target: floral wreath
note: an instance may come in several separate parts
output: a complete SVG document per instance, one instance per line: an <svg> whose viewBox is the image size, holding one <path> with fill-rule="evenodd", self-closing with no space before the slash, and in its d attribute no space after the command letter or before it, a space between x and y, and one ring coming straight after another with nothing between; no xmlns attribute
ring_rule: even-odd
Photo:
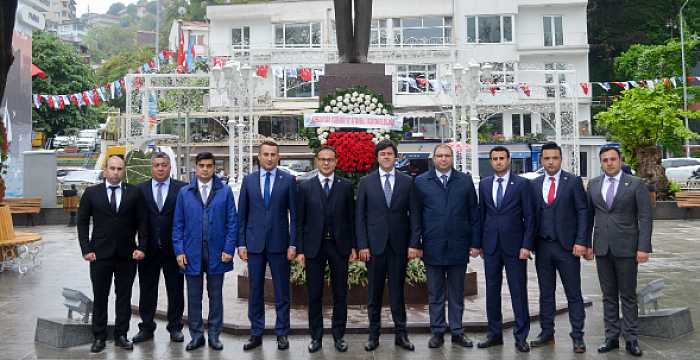
<svg viewBox="0 0 700 360"><path fill-rule="evenodd" d="M393 107L384 103L383 96L363 86L340 90L337 90L334 95L328 95L323 98L317 111L319 113L334 113L357 114L382 115L389 115L393 114Z"/></svg>

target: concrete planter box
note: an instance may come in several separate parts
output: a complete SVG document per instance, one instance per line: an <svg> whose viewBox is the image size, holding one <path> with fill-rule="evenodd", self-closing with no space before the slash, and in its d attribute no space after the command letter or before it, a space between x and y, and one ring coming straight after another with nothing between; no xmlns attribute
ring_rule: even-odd
<svg viewBox="0 0 700 360"><path fill-rule="evenodd" d="M654 210L654 220L669 220L700 219L700 208L678 208L676 201L657 201Z"/></svg>

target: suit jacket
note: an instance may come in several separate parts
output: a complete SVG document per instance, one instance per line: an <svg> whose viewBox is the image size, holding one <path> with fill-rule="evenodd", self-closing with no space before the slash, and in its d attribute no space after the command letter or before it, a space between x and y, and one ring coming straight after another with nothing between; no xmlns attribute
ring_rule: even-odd
<svg viewBox="0 0 700 360"><path fill-rule="evenodd" d="M165 201L163 205L162 211L159 211L155 201L152 186L152 179L149 179L137 185L144 197L148 222L150 238L147 254L152 254L160 250L158 247L159 240L164 255L174 257L172 238L172 230L174 213L177 196L179 191L186 183L174 179L170 179L170 183Z"/></svg>
<svg viewBox="0 0 700 360"><path fill-rule="evenodd" d="M239 196L239 224L238 247L246 247L248 252L256 254L266 251L272 253L285 253L290 246L297 246L296 233L297 229L296 220L296 181L292 175L278 168L272 190L270 195L269 206L265 207L260 185L260 172L256 171L244 177Z"/></svg>
<svg viewBox="0 0 700 360"><path fill-rule="evenodd" d="M148 246L148 224L143 195L137 186L132 185L122 182L122 193L120 205L116 213L111 209L105 183L98 184L87 188L81 197L77 221L78 237L83 256L94 251L97 259L103 259L115 257L124 258L131 258L133 252L136 248L146 253ZM93 223L92 234L90 234L90 219ZM139 235L137 246L136 237L137 231Z"/></svg>
<svg viewBox="0 0 700 360"><path fill-rule="evenodd" d="M310 258L316 257L324 239L323 229L324 225L324 214L328 211L332 212L334 219L333 236L336 247L340 254L347 257L356 246L354 231L354 208L355 204L352 184L349 180L335 175L328 200L317 176L303 181L298 185L297 228L297 253L302 254Z"/></svg>
<svg viewBox="0 0 700 360"><path fill-rule="evenodd" d="M374 170L360 180L358 192L356 211L356 229L357 245L360 250L369 248L372 255L382 255L388 243L396 253L406 256L408 247L420 248L419 236L420 230L419 208L415 193L413 181L411 177L396 170L394 187L392 192L391 207L387 207L378 170Z"/></svg>
<svg viewBox="0 0 700 360"><path fill-rule="evenodd" d="M614 198L612 208L608 209L601 193L602 184L605 174L590 180L588 186L588 198L589 206L588 211L589 233L592 238L593 246L596 256L606 256L609 252L615 257L635 257L637 251L652 252L651 240L653 220L649 192L643 180L637 177L623 173Z"/></svg>
<svg viewBox="0 0 700 360"><path fill-rule="evenodd" d="M480 181L479 189L481 230L482 234L475 248L483 248L486 254L493 255L498 249L510 256L517 256L521 247L532 251L535 232L535 217L530 184L528 180L511 172L501 207L497 208L493 200L492 188L495 177L491 176L485 178Z"/></svg>
<svg viewBox="0 0 700 360"><path fill-rule="evenodd" d="M556 238L566 250L572 250L574 245L579 245L590 247L590 242L587 236L588 219L587 218L588 212L586 194L581 178L562 170L560 174L559 182L556 190L555 200L552 205L554 218L554 229ZM542 195L542 188L545 177L544 175L536 178L531 181L533 198L535 205L536 217L535 238L539 232L542 219L542 212L548 206ZM537 241L535 241L535 250L539 245Z"/></svg>
<svg viewBox="0 0 700 360"><path fill-rule="evenodd" d="M476 191L471 176L464 174L453 169L447 183L447 189L443 186L442 181L437 175L433 168L427 172L417 177L415 181L416 192L420 208L420 223L421 245L424 251L423 259L426 264L433 265L454 265L467 264L469 260L469 250L472 245L478 242L480 231L479 211Z"/></svg>

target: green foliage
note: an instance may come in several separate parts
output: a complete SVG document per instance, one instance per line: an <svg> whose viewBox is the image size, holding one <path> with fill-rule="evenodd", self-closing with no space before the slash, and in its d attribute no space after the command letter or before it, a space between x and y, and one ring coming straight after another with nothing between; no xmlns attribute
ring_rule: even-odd
<svg viewBox="0 0 700 360"><path fill-rule="evenodd" d="M420 284L425 284L427 281L426 269L425 265L421 259L417 258L413 259L407 263L406 276L405 281L407 285L416 286Z"/></svg>
<svg viewBox="0 0 700 360"><path fill-rule="evenodd" d="M675 194L681 191L681 186L680 184L673 181L669 181L669 185L668 192L675 196Z"/></svg>
<svg viewBox="0 0 700 360"><path fill-rule="evenodd" d="M113 25L111 26L98 26L90 28L83 42L88 48L91 55L91 59L93 63L99 63L103 60L120 53L128 51L133 51L137 48L136 39L136 34L139 29L136 26L132 27L124 27L120 25Z"/></svg>
<svg viewBox="0 0 700 360"><path fill-rule="evenodd" d="M43 80L36 76L32 81L33 93L54 95L63 94L70 94L94 88L96 84L95 76L89 66L85 64L74 47L59 40L54 36L44 32L34 32L32 46L32 62L46 72L47 78ZM105 117L100 112L106 107L102 105L94 107L83 107L79 109L74 106L68 106L63 110L49 109L49 105L44 102L39 110L32 106L32 119L34 128L44 128L50 136L67 127L92 128L96 126L98 122Z"/></svg>
<svg viewBox="0 0 700 360"><path fill-rule="evenodd" d="M119 14L120 12L126 8L126 7L123 3L119 2L116 2L112 4L107 11L107 14L115 16Z"/></svg>
<svg viewBox="0 0 700 360"><path fill-rule="evenodd" d="M132 184L138 184L151 178L151 165L150 154L135 150L128 153L126 157L126 182Z"/></svg>
<svg viewBox="0 0 700 360"><path fill-rule="evenodd" d="M683 140L696 138L698 135L686 129L684 125L681 97L676 93L667 89L662 85L658 85L654 91L644 88L633 88L623 92L621 96L616 99L608 110L597 114L598 126L605 130L614 139L620 142L627 163L634 167L640 160L636 158L636 150L643 147L660 145L671 151L678 151ZM700 116L700 112L690 112L689 116Z"/></svg>
<svg viewBox="0 0 700 360"><path fill-rule="evenodd" d="M354 261L349 263L347 284L349 289L356 286L363 287L367 287L368 283L368 270L366 264L360 261ZM426 283L427 279L425 266L422 260L415 259L407 263L407 269L405 283L412 286ZM290 281L293 285L302 286L306 286L306 274L301 264L295 259L290 264ZM330 281L330 271L327 265L323 276L325 281Z"/></svg>
<svg viewBox="0 0 700 360"><path fill-rule="evenodd" d="M661 45L648 45L634 44L614 60L615 73L618 78L625 79L653 79L657 78L678 76L682 74L681 61L681 51L680 42L673 39ZM694 67L700 59L700 39L689 38L685 43L686 59L688 69Z"/></svg>

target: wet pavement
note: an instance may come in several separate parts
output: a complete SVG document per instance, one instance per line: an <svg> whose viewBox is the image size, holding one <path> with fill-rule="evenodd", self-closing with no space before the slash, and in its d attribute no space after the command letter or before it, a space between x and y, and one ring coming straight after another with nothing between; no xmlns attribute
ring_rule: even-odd
<svg viewBox="0 0 700 360"><path fill-rule="evenodd" d="M567 314L558 315L556 319L556 344L527 354L516 354L510 329L504 332L505 346L485 350L453 348L447 336L444 348L431 350L426 346L430 335L419 331L427 326L427 309L420 307L410 307L408 319L417 331L408 335L417 347L414 353L395 348L392 334L382 335L380 348L371 353L364 352L363 346L367 336L362 330L366 323L366 313L363 307L350 308L349 326L361 333L346 335L351 349L345 354L336 353L330 336L324 337L324 349L316 354L307 354L308 337L304 334L290 336L291 349L285 352L277 351L274 336L266 336L262 348L248 353L242 352L242 345L248 339L244 334L247 327L246 300L236 298L236 276L228 275L225 286L225 320L234 334L222 334L225 351L219 352L204 348L189 353L184 350L184 343L169 343L164 321L159 321L155 341L137 345L133 352L117 349L109 342L105 351L99 354L89 354L89 345L62 350L34 343L34 334L37 317L66 317L66 311L62 304L61 287L75 288L91 296L88 266L81 258L74 228L62 226L41 226L19 230L40 232L43 236L42 265L25 275L6 271L0 274L0 359L232 359L424 359L447 359L458 358L481 359L615 359L631 358L622 351L604 355L597 354L595 349L602 340L603 332L601 295L593 262L585 262L582 267L584 297L592 302L592 306L587 308L586 337L588 352L582 355L572 354ZM700 260L700 221L655 221L653 242L654 253L650 262L640 267L639 284L643 285L654 279L663 278L666 283L665 295L660 304L663 308L688 306L693 314L695 329L700 328ZM700 333L695 332L672 341L646 337L639 338L646 359L700 359ZM468 326L485 322L482 264L478 259L469 266L477 272L480 296L467 299L464 318ZM537 288L533 261L529 265L529 286L532 312L536 313ZM301 333L306 326L306 314L304 308L294 308L292 312L292 327ZM271 306L266 306L267 325L274 322L274 312ZM509 299L504 297L503 308L505 318L511 317ZM535 320L531 326L530 339L535 339L540 326ZM484 333L475 330L477 325L467 334L474 339L483 338ZM138 317L134 316L131 323L130 337L136 333ZM138 299L138 287L135 283L132 303L136 304ZM385 312L383 325L392 325ZM110 312L113 312L113 297L110 301ZM563 300L559 287L559 301ZM161 301L165 297L162 289ZM158 306L164 308L164 301Z"/></svg>

